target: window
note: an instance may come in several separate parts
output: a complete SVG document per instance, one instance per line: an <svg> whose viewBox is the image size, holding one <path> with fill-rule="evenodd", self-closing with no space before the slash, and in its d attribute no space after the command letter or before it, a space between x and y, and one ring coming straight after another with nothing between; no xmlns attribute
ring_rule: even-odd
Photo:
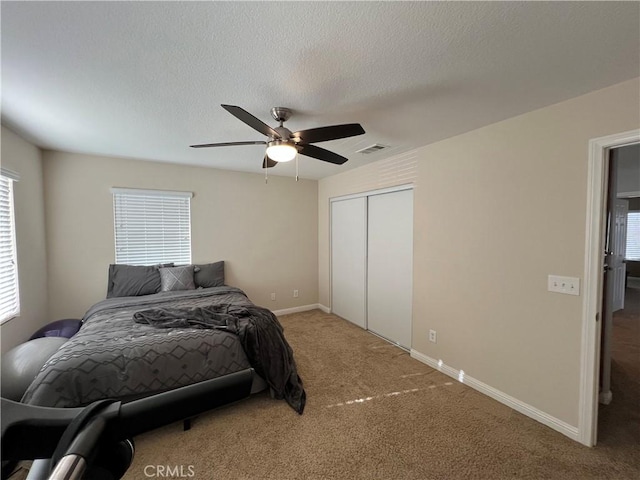
<svg viewBox="0 0 640 480"><path fill-rule="evenodd" d="M178 192L113 188L115 230L116 264L149 265L171 262L178 264L191 264L190 211L190 200L193 194L189 192Z"/></svg>
<svg viewBox="0 0 640 480"><path fill-rule="evenodd" d="M18 175L2 168L0 174L0 324L19 315L20 311L15 231L13 183L19 179Z"/></svg>
<svg viewBox="0 0 640 480"><path fill-rule="evenodd" d="M626 250L625 259L630 260L640 261L640 211L630 211L627 216L627 227Z"/></svg>

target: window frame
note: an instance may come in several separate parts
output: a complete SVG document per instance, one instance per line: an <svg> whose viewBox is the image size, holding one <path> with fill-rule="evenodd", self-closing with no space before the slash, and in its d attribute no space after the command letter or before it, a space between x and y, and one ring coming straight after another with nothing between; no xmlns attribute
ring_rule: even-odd
<svg viewBox="0 0 640 480"><path fill-rule="evenodd" d="M635 217L633 224L636 230L636 238L640 238L640 211L636 210L627 212L627 223L625 243L625 253L624 258L628 261L640 261L640 240L638 240L637 252L637 256L629 256L629 246L630 240L632 233L630 230L631 220L631 216Z"/></svg>
<svg viewBox="0 0 640 480"><path fill-rule="evenodd" d="M112 187L113 200L115 263L134 265L152 265L169 263L190 264L192 256L191 215L191 204L192 192L138 189ZM143 252L136 252L134 245L142 239L145 243ZM179 239L172 242L167 242L166 237L174 236L179 231ZM152 243L146 245L148 232ZM125 225L127 221L133 226L127 229ZM186 209L180 203L186 200ZM140 220L144 225L137 224Z"/></svg>
<svg viewBox="0 0 640 480"><path fill-rule="evenodd" d="M20 177L17 173L2 167L0 170L0 187L4 188L4 184L6 180L8 211L3 213L9 217L9 224L10 230L9 235L10 239L9 246L11 259L10 261L13 267L12 290L8 293L12 296L7 303L9 305L14 304L14 308L5 310L4 298L0 297L0 325L20 316L21 310L19 279L19 273L17 253L16 225L15 212L15 195L14 186Z"/></svg>

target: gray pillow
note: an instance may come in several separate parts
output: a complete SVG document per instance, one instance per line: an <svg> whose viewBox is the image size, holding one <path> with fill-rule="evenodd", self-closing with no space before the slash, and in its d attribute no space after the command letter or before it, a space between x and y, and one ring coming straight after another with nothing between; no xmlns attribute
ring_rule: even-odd
<svg viewBox="0 0 640 480"><path fill-rule="evenodd" d="M108 287L107 298L118 297L147 295L157 293L161 286L160 275L158 270L161 265L151 266L138 266L119 264L111 264L109 268ZM167 266L173 266L173 264L164 264Z"/></svg>
<svg viewBox="0 0 640 480"><path fill-rule="evenodd" d="M163 268L159 270L161 282L161 286L160 290L164 292L168 291L191 290L195 289L194 276L194 266L191 265L177 267Z"/></svg>
<svg viewBox="0 0 640 480"><path fill-rule="evenodd" d="M224 261L215 262L215 263L196 265L195 282L196 286L204 288L223 286L225 285L224 265Z"/></svg>

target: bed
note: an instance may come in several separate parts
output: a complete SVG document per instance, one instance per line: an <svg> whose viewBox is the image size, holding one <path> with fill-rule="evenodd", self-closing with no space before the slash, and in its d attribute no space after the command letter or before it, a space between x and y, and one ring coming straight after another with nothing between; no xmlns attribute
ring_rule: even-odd
<svg viewBox="0 0 640 480"><path fill-rule="evenodd" d="M254 367L258 373L252 391L256 391L268 384L274 397L285 399L299 413L303 412L305 397L302 381L298 378L292 351L284 339L284 345L269 344L270 351L261 353L273 357L275 368L290 379L285 390L274 388L274 378L267 365L271 360L256 356L256 352L247 351L248 346L267 348L263 331L257 331L252 338L246 338L226 327L206 328L161 328L136 322L132 319L137 312L178 311L182 309L220 308L232 313L244 310L242 321L252 330L257 323L255 311L268 312L276 321L268 320L270 332L281 337L281 327L271 312L255 306L239 288L227 286L212 287L108 298L91 307L84 316L82 328L48 360L27 390L22 401L30 404L53 407L73 407L86 405L98 399L111 398L129 400L161 392Z"/></svg>

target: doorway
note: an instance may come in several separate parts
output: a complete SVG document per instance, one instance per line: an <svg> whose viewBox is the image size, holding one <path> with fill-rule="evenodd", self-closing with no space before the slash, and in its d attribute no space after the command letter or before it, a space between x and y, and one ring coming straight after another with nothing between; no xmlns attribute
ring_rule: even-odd
<svg viewBox="0 0 640 480"><path fill-rule="evenodd" d="M640 144L633 144L609 150L608 185L605 242L605 262L603 275L603 289L600 382L597 441L601 443L640 441L640 359L640 287L640 253Z"/></svg>
<svg viewBox="0 0 640 480"><path fill-rule="evenodd" d="M611 293L604 287L612 281L605 282L605 268L609 268L607 263L611 258L611 250L607 250L609 211L610 152L614 149L634 144L640 143L640 129L594 139L589 142L587 205L584 284L582 344L578 436L579 441L588 446L594 446L598 438L598 420L600 392L601 355L606 354L603 350L604 342L603 316L606 311L602 306L606 301L604 293ZM612 299L608 300L610 306Z"/></svg>

